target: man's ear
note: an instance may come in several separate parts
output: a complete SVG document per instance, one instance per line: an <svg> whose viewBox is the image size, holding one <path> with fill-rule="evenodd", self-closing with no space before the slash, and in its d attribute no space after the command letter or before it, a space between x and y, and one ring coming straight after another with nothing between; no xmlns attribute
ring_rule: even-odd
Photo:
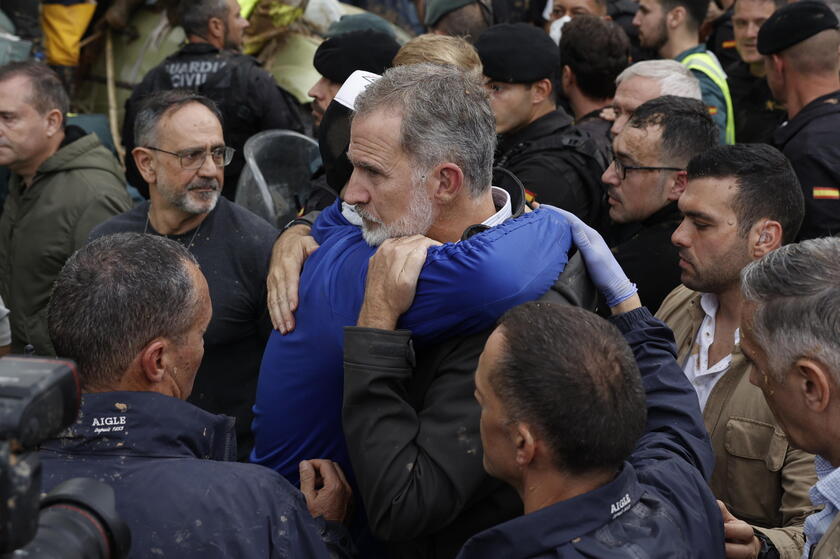
<svg viewBox="0 0 840 559"><path fill-rule="evenodd" d="M687 171L677 171L674 176L673 181L669 189L667 199L671 201L675 201L679 199L684 192L687 184Z"/></svg>
<svg viewBox="0 0 840 559"><path fill-rule="evenodd" d="M207 27L208 35L207 40L214 39L219 42L223 43L226 29L226 22L222 18L212 17L208 21Z"/></svg>
<svg viewBox="0 0 840 559"><path fill-rule="evenodd" d="M576 81L575 75L570 66L564 65L561 72L561 82L563 87L563 91L568 92L572 86Z"/></svg>
<svg viewBox="0 0 840 559"><path fill-rule="evenodd" d="M140 173L144 180L150 184L156 183L156 161L151 151L143 147L136 147L132 150L131 154Z"/></svg>
<svg viewBox="0 0 840 559"><path fill-rule="evenodd" d="M769 252L778 248L781 246L783 233L782 225L778 221L768 219L758 222L750 233L752 242L752 258L757 260Z"/></svg>
<svg viewBox="0 0 840 559"><path fill-rule="evenodd" d="M552 99L553 85L550 79L545 78L531 84L530 88L531 90L532 104L538 104L543 102L543 101Z"/></svg>
<svg viewBox="0 0 840 559"><path fill-rule="evenodd" d="M778 76L782 76L784 72L785 68L785 60L781 54L770 54L770 60L775 72Z"/></svg>
<svg viewBox="0 0 840 559"><path fill-rule="evenodd" d="M141 350L140 357L140 367L145 381L151 385L155 385L163 381L165 377L165 355L168 345L168 341L163 338L157 337L150 342Z"/></svg>
<svg viewBox="0 0 840 559"><path fill-rule="evenodd" d="M517 465L521 468L528 466L534 459L536 452L536 447L537 443L530 426L521 422L517 422L513 435L516 454L515 458Z"/></svg>
<svg viewBox="0 0 840 559"><path fill-rule="evenodd" d="M459 195L464 185L464 173L458 165L450 162L446 162L441 164L434 168L429 178L433 181L435 185L432 195L434 200L439 204L445 207Z"/></svg>
<svg viewBox="0 0 840 559"><path fill-rule="evenodd" d="M805 357L796 360L794 378L796 383L794 389L800 392L806 407L812 412L819 413L824 411L831 401L832 396L836 398L840 396L837 392L837 384L833 382L829 369L821 362ZM832 389L836 392L831 394Z"/></svg>
<svg viewBox="0 0 840 559"><path fill-rule="evenodd" d="M686 9L682 6L677 6L666 13L665 18L666 24L669 28L674 29L680 26L685 19L687 15Z"/></svg>
<svg viewBox="0 0 840 559"><path fill-rule="evenodd" d="M45 117L46 121L46 134L48 138L52 138L56 134L63 128L64 116L58 109L53 109L48 112Z"/></svg>

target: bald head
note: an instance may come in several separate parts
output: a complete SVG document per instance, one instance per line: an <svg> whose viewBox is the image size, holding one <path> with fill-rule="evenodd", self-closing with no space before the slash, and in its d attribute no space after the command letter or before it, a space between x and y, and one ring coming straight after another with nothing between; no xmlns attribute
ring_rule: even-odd
<svg viewBox="0 0 840 559"><path fill-rule="evenodd" d="M837 74L840 69L840 32L836 29L827 29L816 34L785 50L781 54L790 68L800 74L807 75L824 75Z"/></svg>

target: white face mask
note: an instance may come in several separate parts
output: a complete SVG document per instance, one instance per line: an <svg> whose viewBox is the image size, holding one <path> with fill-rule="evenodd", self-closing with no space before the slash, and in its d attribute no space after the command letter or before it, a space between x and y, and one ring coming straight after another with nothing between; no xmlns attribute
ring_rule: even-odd
<svg viewBox="0 0 840 559"><path fill-rule="evenodd" d="M555 43L559 45L562 33L562 27L572 19L569 15L566 15L561 18L554 21L551 25L549 31L549 36Z"/></svg>

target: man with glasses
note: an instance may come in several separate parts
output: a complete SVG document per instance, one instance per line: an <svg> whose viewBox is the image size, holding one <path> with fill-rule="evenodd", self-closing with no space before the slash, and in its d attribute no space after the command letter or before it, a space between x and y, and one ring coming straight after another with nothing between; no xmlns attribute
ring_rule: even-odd
<svg viewBox="0 0 840 559"><path fill-rule="evenodd" d="M189 401L212 413L222 413L235 417L240 459L245 459L252 445L250 425L261 356L271 328L267 313L265 280L272 244L278 232L259 217L220 196L224 183L224 169L231 161L234 149L225 146L218 108L211 100L189 91L170 90L153 94L144 100L137 113L133 159L149 186L150 200L106 222L93 231L92 238L119 232L136 232L163 235L179 241L194 255L208 281L214 315L204 337L206 351Z"/></svg>
<svg viewBox="0 0 840 559"><path fill-rule="evenodd" d="M669 238L680 222L680 213L675 204L686 185L685 167L692 156L717 146L719 136L713 123L701 101L675 96L663 96L643 103L613 141L614 159L601 178L607 185L609 213L612 224L609 242L619 262L632 282L637 283L642 304L656 310L667 294L679 284L678 256Z"/></svg>

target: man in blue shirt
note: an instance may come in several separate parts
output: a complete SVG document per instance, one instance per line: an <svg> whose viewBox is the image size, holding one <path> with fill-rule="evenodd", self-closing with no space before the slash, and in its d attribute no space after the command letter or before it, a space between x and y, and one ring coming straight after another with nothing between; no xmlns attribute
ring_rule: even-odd
<svg viewBox="0 0 840 559"><path fill-rule="evenodd" d="M840 285L840 238L827 237L784 246L747 266L742 273L742 292L747 302L741 314L741 349L753 365L750 381L761 389L768 404L793 445L817 455L815 462L818 480L810 493L812 502L825 508L806 519L804 558L821 559L836 557L840 544L840 398Z"/></svg>

